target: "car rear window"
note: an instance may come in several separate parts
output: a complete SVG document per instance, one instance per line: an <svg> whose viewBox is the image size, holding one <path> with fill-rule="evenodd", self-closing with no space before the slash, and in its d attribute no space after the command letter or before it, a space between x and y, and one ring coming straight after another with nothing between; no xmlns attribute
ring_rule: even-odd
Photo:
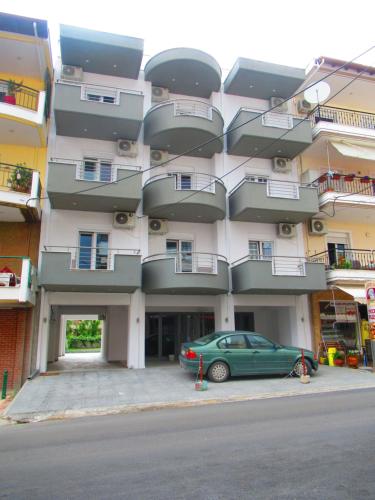
<svg viewBox="0 0 375 500"><path fill-rule="evenodd" d="M218 333L213 333L199 338L194 341L194 343L202 345L205 345L221 337L222 334Z"/></svg>

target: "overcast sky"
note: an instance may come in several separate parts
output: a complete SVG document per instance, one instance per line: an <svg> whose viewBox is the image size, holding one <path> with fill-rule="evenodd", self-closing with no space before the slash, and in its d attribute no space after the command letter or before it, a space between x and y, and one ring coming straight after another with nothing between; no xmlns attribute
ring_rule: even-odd
<svg viewBox="0 0 375 500"><path fill-rule="evenodd" d="M295 0L260 0L256 1L246 0L215 1L211 0L189 0L183 3L178 0L91 1L83 0L31 0L1 0L0 9L5 12L44 19L48 19L55 56L58 39L58 24L67 24L143 38L145 42L145 55L149 56L169 48L183 46L198 48L211 54L219 61L225 75L238 56L305 68L313 58L323 55L346 60L351 59L375 43L375 0L317 0L313 1ZM375 50L357 62L375 66Z"/></svg>

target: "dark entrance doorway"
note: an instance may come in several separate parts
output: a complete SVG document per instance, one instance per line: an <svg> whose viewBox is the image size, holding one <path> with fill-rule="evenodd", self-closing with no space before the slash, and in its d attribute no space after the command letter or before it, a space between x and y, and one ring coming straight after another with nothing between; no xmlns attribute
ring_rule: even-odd
<svg viewBox="0 0 375 500"><path fill-rule="evenodd" d="M235 330L252 331L254 331L254 313L252 312L235 312Z"/></svg>
<svg viewBox="0 0 375 500"><path fill-rule="evenodd" d="M166 359L170 356L174 356L177 358L182 343L193 340L214 331L214 312L194 313L167 313L146 313L145 346L145 354L147 358Z"/></svg>

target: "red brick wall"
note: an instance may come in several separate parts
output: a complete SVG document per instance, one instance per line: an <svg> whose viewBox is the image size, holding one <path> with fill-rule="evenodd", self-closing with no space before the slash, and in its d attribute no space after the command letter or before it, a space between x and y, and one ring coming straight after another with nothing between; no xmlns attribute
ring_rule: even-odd
<svg viewBox="0 0 375 500"><path fill-rule="evenodd" d="M0 384L2 381L4 368L8 370L8 389L16 389L20 387L28 374L28 354L30 342L31 324L31 310L23 309L0 309Z"/></svg>

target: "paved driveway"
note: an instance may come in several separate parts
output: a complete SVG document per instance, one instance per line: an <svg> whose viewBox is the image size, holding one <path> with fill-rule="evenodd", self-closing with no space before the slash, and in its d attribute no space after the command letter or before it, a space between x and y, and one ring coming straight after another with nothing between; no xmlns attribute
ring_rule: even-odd
<svg viewBox="0 0 375 500"><path fill-rule="evenodd" d="M63 372L58 375L42 376L26 383L6 412L6 416L15 420L42 420L49 418L75 417L90 414L105 414L123 412L174 405L178 406L227 401L236 401L354 389L367 388L375 388L375 376L371 371L322 366L316 375L312 377L310 384L302 384L298 378L273 377L252 377L234 378L222 384L209 383L207 392L194 391L194 376L174 364L161 367L153 367L142 370L112 369L77 372Z"/></svg>

